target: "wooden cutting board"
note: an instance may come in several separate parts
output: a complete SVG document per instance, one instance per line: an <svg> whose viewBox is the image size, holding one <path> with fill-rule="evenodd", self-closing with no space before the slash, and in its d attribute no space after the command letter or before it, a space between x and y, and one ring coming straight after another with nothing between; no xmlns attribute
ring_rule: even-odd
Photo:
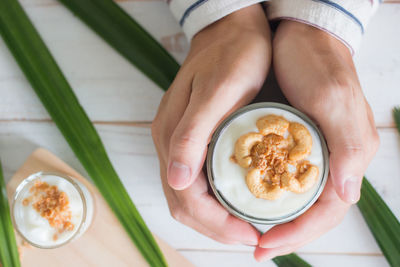
<svg viewBox="0 0 400 267"><path fill-rule="evenodd" d="M7 185L7 192L10 200L20 182L25 178L34 173L41 171L50 171L57 172L72 176L87 186L92 193L95 206L95 210L92 223L88 230L78 239L62 247L54 249L39 249L31 246L23 245L21 238L17 238L18 240L23 267L72 267L92 267L100 267L104 266L111 267L141 267L149 266L139 252L97 189L88 181L64 162L48 151L40 148L33 152L27 160L11 179ZM179 253L163 241L156 237L157 241L170 267L189 267L194 266Z"/></svg>

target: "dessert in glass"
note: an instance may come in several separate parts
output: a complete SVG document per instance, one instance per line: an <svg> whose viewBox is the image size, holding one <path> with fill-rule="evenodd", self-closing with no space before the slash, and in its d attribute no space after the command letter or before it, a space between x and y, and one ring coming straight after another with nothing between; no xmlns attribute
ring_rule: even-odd
<svg viewBox="0 0 400 267"><path fill-rule="evenodd" d="M267 225L283 223L294 219L302 214L317 200L323 189L326 182L329 170L328 151L324 138L316 125L305 115L292 107L276 103L258 103L250 105L238 110L225 119L216 130L211 140L207 156L207 171L210 184L218 200L232 214L255 225Z"/></svg>
<svg viewBox="0 0 400 267"><path fill-rule="evenodd" d="M86 231L90 224L93 216L93 199L87 187L77 180L71 177L62 174L47 172L38 172L23 180L17 188L13 200L11 209L14 226L18 233L29 243L34 246L41 248L57 248L79 237Z"/></svg>

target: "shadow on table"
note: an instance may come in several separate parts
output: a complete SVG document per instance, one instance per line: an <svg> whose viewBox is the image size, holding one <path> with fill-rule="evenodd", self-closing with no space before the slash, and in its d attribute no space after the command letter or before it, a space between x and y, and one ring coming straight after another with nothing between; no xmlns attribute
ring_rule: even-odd
<svg viewBox="0 0 400 267"><path fill-rule="evenodd" d="M0 156L2 164L4 177L6 184L10 180L15 173L23 164L27 159L32 152L41 147L40 145L36 143L13 132L14 133L6 134L2 135L0 139ZM86 177L88 176L85 170L68 146L64 145L58 146L55 144L50 143L43 147L56 154L69 164L73 168Z"/></svg>

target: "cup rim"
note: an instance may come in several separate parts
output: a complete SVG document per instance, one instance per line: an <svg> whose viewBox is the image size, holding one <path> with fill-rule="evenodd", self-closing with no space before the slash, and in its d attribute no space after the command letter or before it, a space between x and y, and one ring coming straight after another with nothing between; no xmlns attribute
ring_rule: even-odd
<svg viewBox="0 0 400 267"><path fill-rule="evenodd" d="M11 209L11 216L13 225L15 229L22 238L31 245L38 248L43 249L51 249L60 247L72 241L76 237L78 236L84 227L87 217L87 202L86 197L79 184L74 180L76 179L71 176L56 172L39 171L30 175L22 180L15 190L12 200ZM82 202L82 206L83 211L81 220L79 223L79 225L71 236L63 242L53 245L46 246L44 245L38 244L26 237L20 230L18 225L16 222L14 210L20 193L21 193L24 188L36 180L40 179L43 176L55 176L66 181L72 185L77 191L79 195Z"/></svg>
<svg viewBox="0 0 400 267"><path fill-rule="evenodd" d="M214 194L220 203L233 215L241 219L251 223L268 225L285 223L296 218L302 214L314 204L321 194L326 184L329 172L329 154L327 145L324 137L319 129L311 119L303 113L292 107L284 104L271 102L262 102L260 103L250 104L234 112L225 119L216 129L211 139L208 149L206 161L208 180ZM260 218L245 213L241 211L228 201L216 187L214 183L213 160L215 147L220 136L235 118L247 112L263 108L273 108L282 109L292 113L302 119L312 127L318 135L321 145L323 157L323 174L317 189L312 198L303 206L297 210L287 215L273 218Z"/></svg>

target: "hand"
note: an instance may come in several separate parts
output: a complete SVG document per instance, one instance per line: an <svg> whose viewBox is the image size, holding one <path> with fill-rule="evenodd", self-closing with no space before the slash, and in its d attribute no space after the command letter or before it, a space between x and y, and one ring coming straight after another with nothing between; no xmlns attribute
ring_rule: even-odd
<svg viewBox="0 0 400 267"><path fill-rule="evenodd" d="M375 126L372 112L362 92L349 49L337 39L318 29L298 22L290 21L283 21L279 26L273 42L273 56L274 68L278 82L289 102L295 107L305 113L318 123L326 138L330 154L330 173L327 184L320 198L307 212L291 222L274 227L261 237L259 246L254 253L257 260L263 260L290 253L313 240L337 225L342 219L350 206L358 201L360 196L360 188L364 172L379 146L379 139Z"/></svg>
<svg viewBox="0 0 400 267"><path fill-rule="evenodd" d="M264 81L270 65L271 55L271 44L268 24L261 6L257 4L234 12L203 30L194 37L189 54L171 86L164 96L152 125L152 135L157 150L160 163L160 172L164 191L172 216L179 221L203 234L223 243L239 243L257 246L259 239L259 233L249 224L230 215L208 192L208 185L205 174L201 171L204 163L208 144L212 134L218 124L228 115L235 110L251 101L260 89Z"/></svg>

